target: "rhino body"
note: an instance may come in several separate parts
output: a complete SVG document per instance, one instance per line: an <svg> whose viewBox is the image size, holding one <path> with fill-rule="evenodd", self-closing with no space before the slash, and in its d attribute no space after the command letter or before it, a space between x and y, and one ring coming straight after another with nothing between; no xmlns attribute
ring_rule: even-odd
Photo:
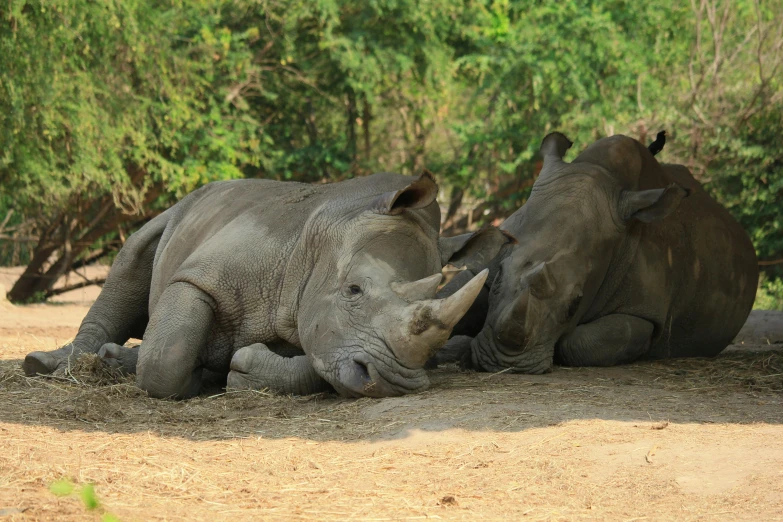
<svg viewBox="0 0 783 522"><path fill-rule="evenodd" d="M85 352L98 353L109 364L137 374L137 384L155 397L189 397L199 392L205 371L228 379L228 386L244 388L271 387L283 392L305 394L333 388L345 396L388 396L420 391L429 384L422 367L430 353L444 343L454 325L470 306L486 275L461 294L445 300L434 299L443 261L438 247L439 211L435 198L438 189L429 173L417 179L384 173L333 184L313 185L265 180L239 180L211 183L197 190L132 234L118 255L101 294L85 318L73 343L52 352L32 352L22 364L29 375L61 370L72 356ZM119 346L132 337L144 339L135 350Z"/></svg>
<svg viewBox="0 0 783 522"><path fill-rule="evenodd" d="M753 306L758 278L756 253L747 234L723 207L713 200L683 165L660 164L640 142L623 136L604 138L591 145L570 164L561 159L572 142L557 132L546 137L541 148L545 163L528 201L499 227L518 240L518 244L503 234L482 232L485 244L481 258L462 260L470 269L444 288L443 296L455 292L479 267L490 266L489 291L485 290L454 333L471 336L451 339L440 360L462 353L468 364L485 371L549 372L553 362L574 366L608 366L636 360L716 355L726 347L740 330Z"/></svg>

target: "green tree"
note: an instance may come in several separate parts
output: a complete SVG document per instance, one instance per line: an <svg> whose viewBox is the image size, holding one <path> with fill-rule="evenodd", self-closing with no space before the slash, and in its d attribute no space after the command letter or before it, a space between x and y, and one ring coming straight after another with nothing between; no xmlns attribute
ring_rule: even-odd
<svg viewBox="0 0 783 522"><path fill-rule="evenodd" d="M13 194L13 207L33 220L38 241L24 275L9 292L9 298L18 302L52 294L53 283L82 258L102 253L102 240L154 215L166 203L209 181L243 176L243 167L263 162L263 128L246 107L226 102L227 91L245 72L244 64L251 58L246 43L258 34L251 31L233 33L220 25L220 8L201 3L124 1L94 3L76 0L52 3L13 0L0 9L0 181L6 194Z"/></svg>
<svg viewBox="0 0 783 522"><path fill-rule="evenodd" d="M364 2L341 0L242 0L93 2L66 0L57 4L13 0L0 8L0 199L0 254L30 260L26 273L9 294L15 301L53 294L57 276L116 249L128 233L182 195L211 180L255 176L310 182L336 180L380 170L414 174L426 167L436 173L443 188L446 235L500 220L523 204L539 168L538 145L545 134L558 128L576 141L575 152L600 137L621 132L646 142L661 128L670 132L662 160L687 164L717 199L728 207L748 230L762 259L783 258L783 232L776 203L781 199L783 87L781 83L783 0L696 0L690 3L619 0L375 0ZM765 285L775 294L782 265L768 265ZM34 248L19 248L21 238L37 238Z"/></svg>

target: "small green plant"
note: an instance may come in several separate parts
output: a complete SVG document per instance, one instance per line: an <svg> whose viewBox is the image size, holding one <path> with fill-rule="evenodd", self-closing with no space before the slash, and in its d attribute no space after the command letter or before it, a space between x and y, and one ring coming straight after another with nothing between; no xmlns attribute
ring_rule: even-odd
<svg viewBox="0 0 783 522"><path fill-rule="evenodd" d="M82 501L86 509L91 511L99 509L103 509L100 504L92 484L88 483L78 488L74 483L67 479L61 479L50 484L49 489L53 494L59 497L69 496L78 491L78 494ZM101 518L101 522L120 522L118 517L108 512L103 512Z"/></svg>
<svg viewBox="0 0 783 522"><path fill-rule="evenodd" d="M24 305L31 304L36 304L45 302L47 298L45 291L39 291L34 293L28 298L24 300L19 303Z"/></svg>
<svg viewBox="0 0 783 522"><path fill-rule="evenodd" d="M59 496L67 496L74 492L74 484L66 479L61 479L56 481L50 485L49 489L54 495Z"/></svg>
<svg viewBox="0 0 783 522"><path fill-rule="evenodd" d="M94 487L88 483L83 486L80 491L80 496L85 506L89 510L93 510L97 508L99 504L97 498L95 494Z"/></svg>

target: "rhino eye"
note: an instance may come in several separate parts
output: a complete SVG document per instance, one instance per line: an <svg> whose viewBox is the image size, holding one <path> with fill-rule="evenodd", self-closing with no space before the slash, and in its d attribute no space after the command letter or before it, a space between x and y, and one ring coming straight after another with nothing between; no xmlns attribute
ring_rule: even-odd
<svg viewBox="0 0 783 522"><path fill-rule="evenodd" d="M352 295L358 295L362 293L362 292L361 288L357 285L354 284L349 286L348 290L351 296Z"/></svg>

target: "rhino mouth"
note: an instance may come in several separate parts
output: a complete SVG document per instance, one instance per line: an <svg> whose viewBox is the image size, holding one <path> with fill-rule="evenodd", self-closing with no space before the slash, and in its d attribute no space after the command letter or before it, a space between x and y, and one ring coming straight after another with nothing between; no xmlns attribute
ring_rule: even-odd
<svg viewBox="0 0 783 522"><path fill-rule="evenodd" d="M324 377L335 389L339 394L350 397L383 397L398 396L423 391L428 387L429 381L424 369L413 369L405 367L391 355L383 354L375 355L366 351L346 355L337 359L335 367L336 371Z"/></svg>
<svg viewBox="0 0 783 522"><path fill-rule="evenodd" d="M497 340L493 329L488 323L484 327L471 343L471 362L476 369L491 372L510 371L514 373L539 374L550 372L552 367L554 352L554 347L548 344L534 344L525 341L523 348L515 347L511 348Z"/></svg>

